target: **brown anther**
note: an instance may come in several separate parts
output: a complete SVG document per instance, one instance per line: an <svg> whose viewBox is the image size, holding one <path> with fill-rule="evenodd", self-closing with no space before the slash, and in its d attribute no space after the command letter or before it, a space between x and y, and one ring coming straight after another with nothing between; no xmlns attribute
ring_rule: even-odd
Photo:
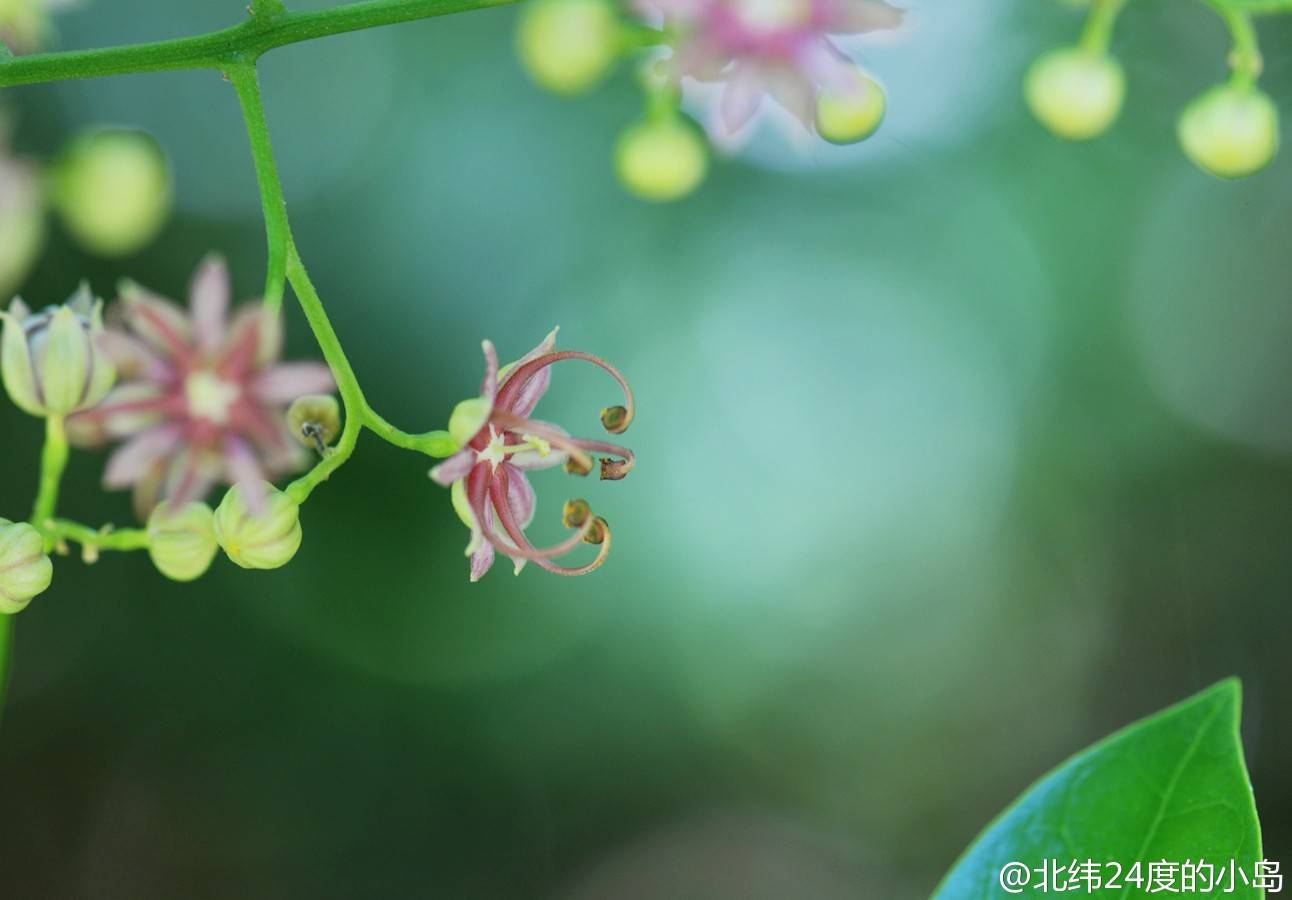
<svg viewBox="0 0 1292 900"><path fill-rule="evenodd" d="M341 428L340 406L336 399L329 395L308 395L293 401L286 414L288 428L300 443L315 450L321 456L325 456L329 445L337 438Z"/></svg>
<svg viewBox="0 0 1292 900"><path fill-rule="evenodd" d="M588 532L583 539L585 543L596 545L601 545L609 538L609 528L608 524L604 518L597 517Z"/></svg>
<svg viewBox="0 0 1292 900"><path fill-rule="evenodd" d="M563 522L566 528L575 529L583 526L591 514L591 509L587 501L580 499L568 500L564 505L563 516Z"/></svg>
<svg viewBox="0 0 1292 900"><path fill-rule="evenodd" d="M581 477L589 475L592 469L591 457L575 454L571 454L567 459L564 465L565 471L570 474L576 475Z"/></svg>
<svg viewBox="0 0 1292 900"><path fill-rule="evenodd" d="M627 409L623 406L614 406L605 408L601 412L601 421L606 431L612 434L619 434L626 431L631 421Z"/></svg>
<svg viewBox="0 0 1292 900"><path fill-rule="evenodd" d="M603 456L600 460L600 479L605 480L621 480L632 470L633 464L627 461Z"/></svg>

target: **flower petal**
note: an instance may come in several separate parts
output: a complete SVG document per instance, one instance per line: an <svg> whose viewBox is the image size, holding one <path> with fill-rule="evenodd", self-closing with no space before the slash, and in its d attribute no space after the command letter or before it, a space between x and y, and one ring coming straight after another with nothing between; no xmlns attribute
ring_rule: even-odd
<svg viewBox="0 0 1292 900"><path fill-rule="evenodd" d="M722 94L720 105L721 120L723 127L728 134L733 134L747 124L757 111L763 96L768 90L767 80L759 65L751 62L737 64Z"/></svg>
<svg viewBox="0 0 1292 900"><path fill-rule="evenodd" d="M516 470L508 473L507 483L508 491L508 501L514 518L521 528L527 528L532 522L535 514L536 502L536 496L533 488L528 479L522 471Z"/></svg>
<svg viewBox="0 0 1292 900"><path fill-rule="evenodd" d="M162 461L180 445L183 433L180 425L163 425L141 433L120 446L109 459L103 478L105 488L116 489L127 487L143 479L154 465Z"/></svg>
<svg viewBox="0 0 1292 900"><path fill-rule="evenodd" d="M464 478L470 473L476 462L476 452L467 447L450 457L430 470L430 476L437 484L448 487L460 479Z"/></svg>
<svg viewBox="0 0 1292 900"><path fill-rule="evenodd" d="M530 379L518 394L511 407L511 411L518 415L528 417L549 388L551 379L551 367L544 369ZM559 331L559 325L551 331L540 344L518 360L509 364L499 372L500 386L506 383L508 377L523 365L536 358L551 352L555 349L557 335Z"/></svg>
<svg viewBox="0 0 1292 900"><path fill-rule="evenodd" d="M496 399L499 384L498 377L499 364L495 347L491 341L486 340L481 343L486 362L486 368L482 386L481 395L492 402Z"/></svg>
<svg viewBox="0 0 1292 900"><path fill-rule="evenodd" d="M125 282L121 288L121 301L125 320L130 329L168 358L183 362L190 360L193 354L189 321L180 308L171 301L151 293L133 282Z"/></svg>
<svg viewBox="0 0 1292 900"><path fill-rule="evenodd" d="M217 354L224 339L231 290L230 278L227 266L221 257L212 254L203 261L194 275L190 285L190 311L192 331L198 346L204 355L210 357Z"/></svg>
<svg viewBox="0 0 1292 900"><path fill-rule="evenodd" d="M251 392L261 403L275 405L286 405L307 394L330 393L335 390L335 381L329 368L322 363L299 362L278 364L258 374L251 382Z"/></svg>

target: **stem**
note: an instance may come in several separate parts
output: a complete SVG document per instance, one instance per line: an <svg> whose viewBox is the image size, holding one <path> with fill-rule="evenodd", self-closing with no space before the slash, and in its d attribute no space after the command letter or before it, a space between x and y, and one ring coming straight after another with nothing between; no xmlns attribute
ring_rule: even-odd
<svg viewBox="0 0 1292 900"><path fill-rule="evenodd" d="M149 546L149 536L145 529L125 529L117 530L110 526L105 526L97 530L85 525L67 520L56 519L50 521L45 533L55 544L67 540L75 541L90 551L108 550L113 551L129 551L145 549Z"/></svg>
<svg viewBox="0 0 1292 900"><path fill-rule="evenodd" d="M1263 61L1255 28L1249 13L1235 9L1217 0L1210 0L1210 4L1229 30L1232 41L1232 49L1229 62L1232 69L1231 84L1237 87L1248 88L1254 86L1263 69Z"/></svg>
<svg viewBox="0 0 1292 900"><path fill-rule="evenodd" d="M0 61L0 87L136 73L208 68L221 69L238 60L253 61L270 49L338 34L508 4L516 0L367 0L316 11L272 14L273 2L253 3L253 18L241 24L211 33L184 38L100 49L38 54Z"/></svg>
<svg viewBox="0 0 1292 900"><path fill-rule="evenodd" d="M384 440L400 448L417 452L436 458L445 458L457 452L460 448L447 431L438 430L420 434L409 434L392 425L369 407L364 412L364 425Z"/></svg>
<svg viewBox="0 0 1292 900"><path fill-rule="evenodd" d="M64 430L64 421L62 416L49 415L46 419L46 437L42 454L40 480L31 520L32 524L39 530L47 533L47 524L54 514L57 504L61 479L67 463L69 450ZM46 544L50 544L50 537L46 533Z"/></svg>
<svg viewBox="0 0 1292 900"><path fill-rule="evenodd" d="M1079 43L1082 49L1090 53L1102 56L1107 54L1118 15L1129 0L1094 0Z"/></svg>
<svg viewBox="0 0 1292 900"><path fill-rule="evenodd" d="M0 718L2 718L7 692L8 679L12 658L13 634L13 616L0 615Z"/></svg>

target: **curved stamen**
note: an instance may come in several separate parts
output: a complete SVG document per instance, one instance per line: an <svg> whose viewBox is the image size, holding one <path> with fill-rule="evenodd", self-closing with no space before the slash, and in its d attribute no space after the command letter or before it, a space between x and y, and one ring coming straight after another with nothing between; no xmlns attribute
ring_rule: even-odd
<svg viewBox="0 0 1292 900"><path fill-rule="evenodd" d="M605 457L600 457L600 479L605 480L622 480L635 466L635 453L627 448L603 442L578 439L571 441L577 446L588 451L612 454L621 458L617 459Z"/></svg>
<svg viewBox="0 0 1292 900"><path fill-rule="evenodd" d="M635 453L628 448L604 442L573 438L544 423L522 419L509 413L495 413L495 419L511 430L523 430L533 436L541 438L571 454L572 459L579 464L575 467L567 467L573 474L586 475L592 470L591 458L586 451L613 454L621 459L600 458L601 470L600 476L602 480L621 480L635 467Z"/></svg>
<svg viewBox="0 0 1292 900"><path fill-rule="evenodd" d="M598 554L592 561L581 567L570 567L557 564L546 558L535 558L535 563L547 571L558 575L574 577L586 575L600 567L609 556L612 540L610 529L604 519L591 515L587 515L583 526L586 531L594 527L599 530L594 540L588 542L599 544ZM533 546L516 524L514 518L509 515L501 522L511 540L521 549L534 550ZM515 554L515 547L504 551Z"/></svg>
<svg viewBox="0 0 1292 900"><path fill-rule="evenodd" d="M582 360L601 367L617 381L625 395L625 407L608 407L602 413L603 424L609 432L617 434L627 430L635 415L635 404L632 391L626 379L614 366L596 356L578 351L556 351L533 359L516 369L499 391L497 405L508 409L513 405L526 383L545 368L563 360Z"/></svg>
<svg viewBox="0 0 1292 900"><path fill-rule="evenodd" d="M583 475L592 470L592 458L587 452L579 447L576 441L553 427L530 420L496 408L491 419L507 431L544 439L553 447L569 454L577 463L577 471Z"/></svg>
<svg viewBox="0 0 1292 900"><path fill-rule="evenodd" d="M542 549L535 548L526 538L523 544L517 541L515 546L509 545L498 536L485 531L485 535L498 550L514 558L519 558L541 562L571 552L584 542L596 525L596 517L588 516L575 533L557 545ZM508 477L504 469L500 468L487 488L498 518L513 541L515 532L524 535L516 520L508 499Z"/></svg>

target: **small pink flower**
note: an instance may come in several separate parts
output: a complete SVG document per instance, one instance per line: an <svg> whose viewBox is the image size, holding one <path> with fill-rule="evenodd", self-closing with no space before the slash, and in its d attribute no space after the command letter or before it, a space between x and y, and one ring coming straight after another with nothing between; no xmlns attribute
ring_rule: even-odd
<svg viewBox="0 0 1292 900"><path fill-rule="evenodd" d="M844 93L863 89L859 68L829 37L897 27L902 21L902 12L881 0L644 0L663 14L665 28L675 34L672 57L665 61L665 72L676 81L688 76L702 82L725 82L718 108L719 130L729 135L741 129L758 111L764 97L768 95L812 131L815 123L817 97L822 88Z"/></svg>
<svg viewBox="0 0 1292 900"><path fill-rule="evenodd" d="M104 485L112 490L133 486L136 511L143 519L160 500L169 499L176 505L205 497L216 483L245 484L258 497L263 482L301 469L308 458L286 429L283 410L295 399L305 394L330 392L335 386L328 368L319 362L278 363L282 339L280 320L257 303L246 304L229 320L230 282L226 264L215 256L203 261L191 283L189 312L131 283L123 284L119 307L124 328L109 328L101 340L119 369L118 384L100 406L69 418L69 436L78 444L91 446L120 441L105 470Z"/></svg>
<svg viewBox="0 0 1292 900"><path fill-rule="evenodd" d="M500 371L496 351L490 341L483 342L486 366L481 396L458 405L450 424L450 431L463 449L432 470L431 477L441 485L452 486L454 506L473 535L468 547L471 581L477 581L491 568L498 550L513 560L517 574L527 561L560 575L584 575L598 568L608 556L611 539L606 520L594 516L585 501L571 501L565 505L564 523L577 531L568 539L548 548L536 549L524 532L534 517L536 498L526 472L562 465L572 474L587 475L593 467L592 453L610 454L599 461L602 480L621 480L636 464L630 449L599 441L576 439L555 425L530 417L550 385L551 367L558 362L580 359L603 368L617 380L625 394L625 405L607 408L600 414L604 428L614 435L626 430L635 414L632 392L623 376L604 360L579 351L555 351L556 329L537 348ZM586 565L572 568L552 561L576 549L582 542L599 545L597 557Z"/></svg>

